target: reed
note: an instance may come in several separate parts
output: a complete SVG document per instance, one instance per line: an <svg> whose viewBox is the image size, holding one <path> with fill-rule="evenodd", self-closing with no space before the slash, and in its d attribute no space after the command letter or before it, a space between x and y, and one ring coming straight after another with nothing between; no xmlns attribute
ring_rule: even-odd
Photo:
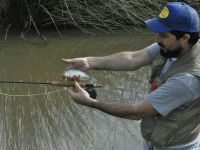
<svg viewBox="0 0 200 150"><path fill-rule="evenodd" d="M51 27L55 27L59 34L59 30L62 26L68 29L72 28L76 28L88 33L95 30L96 31L111 32L117 29L122 29L127 31L136 30L141 30L143 26L143 21L149 18L151 18L157 15L166 3L166 1L154 0L155 1L147 0L95 0L3 0L0 3L0 24L7 27L10 25L14 27L19 29L25 33L31 29L34 29L39 35L41 28ZM199 10L200 3L199 0L189 0L187 2Z"/></svg>

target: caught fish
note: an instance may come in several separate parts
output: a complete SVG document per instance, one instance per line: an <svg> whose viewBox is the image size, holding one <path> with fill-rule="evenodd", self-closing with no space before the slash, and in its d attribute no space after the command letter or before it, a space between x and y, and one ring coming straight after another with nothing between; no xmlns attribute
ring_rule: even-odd
<svg viewBox="0 0 200 150"><path fill-rule="evenodd" d="M73 69L66 70L63 74L63 78L64 80L75 81L80 81L89 80L90 78L90 76L84 72L80 70L72 68Z"/></svg>

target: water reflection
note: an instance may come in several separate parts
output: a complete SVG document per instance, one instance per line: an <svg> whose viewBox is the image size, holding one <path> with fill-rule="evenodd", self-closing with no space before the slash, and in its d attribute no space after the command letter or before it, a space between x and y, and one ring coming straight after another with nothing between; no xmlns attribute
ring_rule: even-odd
<svg viewBox="0 0 200 150"><path fill-rule="evenodd" d="M33 85L1 84L0 89L0 149L27 150L27 149L34 150L42 149L43 150L113 150L142 150L142 139L140 135L139 122L122 119L110 116L96 110L78 105L73 102L68 98L66 90L60 87L54 87L41 85L39 86ZM38 44L25 40L15 40L0 44L0 80L42 81L47 82L55 80L66 66L60 60L64 57L81 57L90 55L100 56L114 53L123 50L132 50L141 48L151 42L149 33L143 34L127 35L123 34L92 36L73 34L65 34L64 39L60 40L55 37L54 32L48 35L48 41L44 43L42 42ZM150 69L146 67L134 72L90 71L90 75L103 85L103 89L98 89L98 99L107 101L112 100L120 101L132 104L142 98L147 91L147 80ZM6 96L1 94L6 93L19 96ZM39 95L32 96L34 93Z"/></svg>

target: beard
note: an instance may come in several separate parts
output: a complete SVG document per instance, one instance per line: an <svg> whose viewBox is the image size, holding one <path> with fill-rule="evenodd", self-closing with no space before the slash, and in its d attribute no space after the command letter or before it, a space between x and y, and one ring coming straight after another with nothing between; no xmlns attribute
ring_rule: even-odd
<svg viewBox="0 0 200 150"><path fill-rule="evenodd" d="M176 50L171 51L167 50L163 44L159 43L157 44L161 47L160 50L160 55L165 58L176 58L180 55L183 50L184 49L180 46L175 49Z"/></svg>

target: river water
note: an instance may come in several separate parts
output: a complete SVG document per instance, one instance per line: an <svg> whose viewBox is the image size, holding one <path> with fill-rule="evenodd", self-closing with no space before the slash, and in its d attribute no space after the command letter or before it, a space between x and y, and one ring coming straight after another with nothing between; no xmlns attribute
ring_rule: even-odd
<svg viewBox="0 0 200 150"><path fill-rule="evenodd" d="M68 96L67 92L64 88L44 85L1 84L0 89L0 149L3 150L142 150L142 139L139 125L140 121L132 121L111 116L99 111L87 107L81 106L73 102ZM24 39L22 38L10 37L5 41L0 42L0 80L19 81L36 81L49 82L57 80L62 72L67 67L61 62L61 58L68 58L90 56L102 56L107 55L124 50L129 51L137 50L146 46L153 42L153 35L146 32L129 34L121 32L108 35L99 34L97 35L87 35L75 32L62 33L64 39L59 39L57 33L53 32L49 32L45 34L47 39L46 41L36 36L28 36ZM149 69L147 66L136 71L119 72L113 71L90 71L89 73L92 78L96 79L96 81L104 87L97 89L98 96L97 99L107 101L118 101L132 104L137 101L142 99L147 92Z"/></svg>

